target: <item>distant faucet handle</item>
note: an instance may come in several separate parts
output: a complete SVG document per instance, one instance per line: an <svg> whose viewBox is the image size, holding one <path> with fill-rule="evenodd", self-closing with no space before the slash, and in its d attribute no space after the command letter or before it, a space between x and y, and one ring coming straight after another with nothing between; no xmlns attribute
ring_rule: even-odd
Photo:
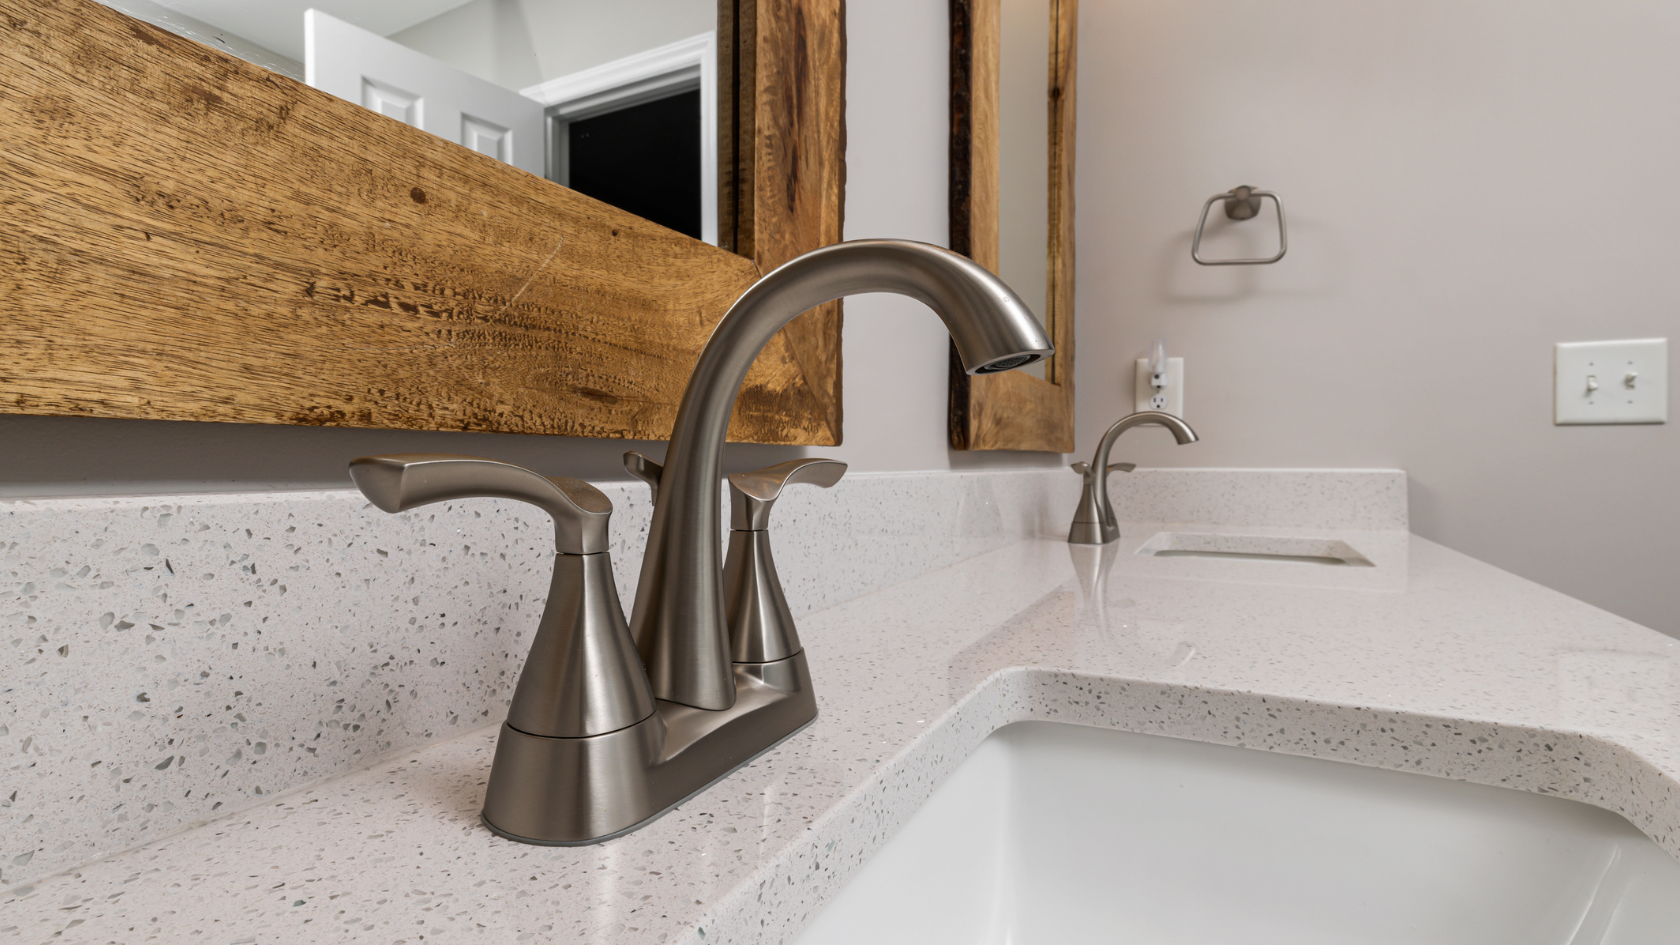
<svg viewBox="0 0 1680 945"><path fill-rule="evenodd" d="M752 531L768 529L769 512L785 487L798 484L811 484L825 488L832 487L841 479L847 468L847 463L823 458L805 458L782 463L753 472L732 474L728 477L731 497L731 529Z"/></svg>
<svg viewBox="0 0 1680 945"><path fill-rule="evenodd" d="M648 485L651 489L653 502L657 504L659 487L663 472L663 466L638 451L626 451L623 457L624 468L634 477Z"/></svg>
<svg viewBox="0 0 1680 945"><path fill-rule="evenodd" d="M1137 464L1129 463L1114 463L1108 465L1107 470L1110 474L1116 471L1129 472L1135 470ZM1086 474L1091 468L1089 464L1083 461L1079 461L1070 465L1071 469L1082 476Z"/></svg>
<svg viewBox="0 0 1680 945"><path fill-rule="evenodd" d="M526 468L489 459L451 454L394 454L358 458L350 463L350 475L361 492L379 509L393 513L436 502L475 497L511 498L538 506L549 514L554 521L556 550L568 554L590 554L607 551L612 502L592 484L568 477L548 478Z"/></svg>

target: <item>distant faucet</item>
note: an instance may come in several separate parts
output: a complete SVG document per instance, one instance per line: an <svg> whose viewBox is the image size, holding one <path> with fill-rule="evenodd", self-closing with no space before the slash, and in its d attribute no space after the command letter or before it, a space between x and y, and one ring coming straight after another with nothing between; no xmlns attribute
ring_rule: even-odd
<svg viewBox="0 0 1680 945"><path fill-rule="evenodd" d="M655 507L628 634L619 608L605 549L610 502L585 482L556 479L486 460L434 455L367 457L352 462L352 478L378 507L393 512L431 502L479 495L504 496L538 504L556 520L557 569L542 620L497 744L482 815L488 827L508 839L547 845L590 844L636 829L728 774L816 718L816 704L805 656L788 622L783 646L731 646L719 552L721 533L720 466L728 419L750 365L779 329L808 309L848 295L883 291L917 298L942 317L969 374L1005 371L1041 360L1055 350L1029 308L1000 280L967 257L927 244L888 240L840 243L796 258L757 281L724 315L702 351L681 402L663 466L641 456L626 457L632 472L655 488ZM840 478L835 470L805 474L820 486Z"/></svg>
<svg viewBox="0 0 1680 945"><path fill-rule="evenodd" d="M1107 476L1115 470L1129 472L1135 467L1131 464L1109 465L1108 461L1112 447L1122 433L1134 427L1144 425L1160 425L1170 430L1180 446L1197 441L1198 437L1192 428L1177 416L1159 411L1141 411L1123 417L1108 430L1099 443L1093 461L1089 464L1082 462L1074 463L1071 468L1082 475L1083 488L1067 541L1076 544L1106 544L1119 538L1119 530L1107 490Z"/></svg>

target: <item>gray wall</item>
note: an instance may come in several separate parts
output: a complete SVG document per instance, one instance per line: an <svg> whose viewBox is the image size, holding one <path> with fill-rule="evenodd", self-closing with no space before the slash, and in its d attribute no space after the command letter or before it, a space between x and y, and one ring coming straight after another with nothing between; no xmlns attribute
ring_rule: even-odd
<svg viewBox="0 0 1680 945"><path fill-rule="evenodd" d="M1670 634L1680 635L1680 413L1667 426L1552 426L1552 346L1554 342L1680 335L1680 237L1661 196L1680 159L1680 5L1634 0L1267 0L1140 0L1082 5L1079 99L1079 430L1084 445L1130 404L1131 364L1158 335L1186 362L1186 415L1204 442L1178 449L1160 430L1129 433L1114 457L1153 465L1401 467L1410 473L1415 532ZM1289 209L1290 254L1273 267L1199 268L1188 259L1191 234L1203 199L1241 183L1276 189ZM1261 250L1266 223L1241 224Z"/></svg>

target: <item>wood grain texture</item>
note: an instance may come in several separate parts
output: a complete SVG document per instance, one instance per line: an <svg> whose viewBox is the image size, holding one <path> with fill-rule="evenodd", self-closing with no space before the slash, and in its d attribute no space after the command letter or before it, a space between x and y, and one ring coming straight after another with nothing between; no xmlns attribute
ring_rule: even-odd
<svg viewBox="0 0 1680 945"><path fill-rule="evenodd" d="M737 54L734 58L743 99L753 89L752 107L738 110L735 141L742 179L753 183L736 189L736 248L767 272L804 253L842 240L845 175L845 0L737 0L735 21ZM842 304L836 300L802 315L782 331L793 364L785 368L806 377L804 413L818 417L831 433L825 444L840 443L843 417L841 355Z"/></svg>
<svg viewBox="0 0 1680 945"><path fill-rule="evenodd" d="M1074 449L1074 249L1073 206L1077 0L1049 0L1051 45L1047 59L1050 242L1046 248L1049 288L1045 324L1058 353L1047 363L1043 379L1015 371L975 377L965 374L953 347L949 358L950 396L949 429L953 447L966 450L1035 450L1067 453ZM951 247L996 272L999 264L998 197L999 0L951 0L951 76L950 217Z"/></svg>
<svg viewBox="0 0 1680 945"><path fill-rule="evenodd" d="M8 223L0 239L0 412L653 438L666 438L691 366L716 320L761 271L754 263L85 0L0 0L0 209ZM731 439L770 443L830 443L839 437L838 420L811 391L838 392L838 359L825 365L788 338L774 339L749 376L730 428Z"/></svg>

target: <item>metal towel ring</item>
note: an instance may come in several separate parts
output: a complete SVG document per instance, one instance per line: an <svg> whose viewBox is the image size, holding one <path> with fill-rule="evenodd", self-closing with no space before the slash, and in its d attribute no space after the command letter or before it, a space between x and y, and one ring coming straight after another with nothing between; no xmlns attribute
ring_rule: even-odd
<svg viewBox="0 0 1680 945"><path fill-rule="evenodd" d="M1192 257L1195 262L1207 266L1230 265L1261 265L1275 263L1283 258L1287 250L1287 241L1284 211L1280 198L1274 193L1245 186L1240 186L1226 193L1216 194L1205 202L1195 233L1192 249ZM1214 260L1203 259L1198 252L1209 210L1215 202L1223 200L1227 218L1236 221L1250 219L1258 214L1262 198L1270 198L1276 207L1279 230L1279 249L1276 255L1269 258L1257 258Z"/></svg>

